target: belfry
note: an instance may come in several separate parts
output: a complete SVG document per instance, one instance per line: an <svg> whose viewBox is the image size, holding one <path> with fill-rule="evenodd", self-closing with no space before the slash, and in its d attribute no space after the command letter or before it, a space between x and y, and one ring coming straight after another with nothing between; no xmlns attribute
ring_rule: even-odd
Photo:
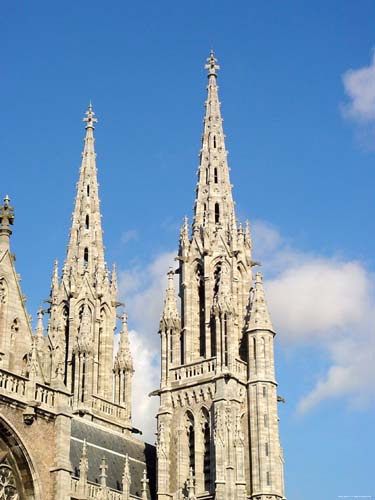
<svg viewBox="0 0 375 500"><path fill-rule="evenodd" d="M172 268L168 273L168 286L159 331L161 339L161 365L160 406L157 418L157 446L158 500L193 498L223 500L268 499L279 500L284 498L283 475L283 459L279 439L273 344L275 335L265 301L261 273L253 274L252 246L249 223L244 227L237 222L225 146L217 82L218 64L212 51L206 66L208 73L207 97L194 212L191 231L186 217L180 232L177 272L179 279L180 314L177 308Z"/></svg>

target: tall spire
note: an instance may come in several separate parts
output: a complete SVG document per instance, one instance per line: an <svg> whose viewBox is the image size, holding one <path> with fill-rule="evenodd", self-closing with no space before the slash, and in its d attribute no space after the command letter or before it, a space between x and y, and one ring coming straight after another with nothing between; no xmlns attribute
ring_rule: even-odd
<svg viewBox="0 0 375 500"><path fill-rule="evenodd" d="M254 293L250 310L250 319L248 327L248 331L261 330L265 330L274 331L270 317L265 299L265 295L263 285L263 278L261 272L257 272L255 280L255 284Z"/></svg>
<svg viewBox="0 0 375 500"><path fill-rule="evenodd" d="M114 365L115 369L128 370L126 371L134 372L132 356L130 348L128 328L127 325L127 315L125 312L122 316L122 329L120 335L118 351L115 357Z"/></svg>
<svg viewBox="0 0 375 500"><path fill-rule="evenodd" d="M227 229L233 220L234 206L230 181L224 137L217 82L217 72L220 68L212 50L205 66L208 71L207 99L205 104L206 110L204 121L204 127L202 139L202 147L200 153L200 160L197 193L195 206L194 229L203 226L207 228L214 228L217 224Z"/></svg>
<svg viewBox="0 0 375 500"><path fill-rule="evenodd" d="M84 147L76 196L67 254L63 272L64 277L70 277L74 279L87 272L92 282L107 275L104 259L104 251L98 187L96 161L96 154L94 148L94 125L97 121L91 102L83 120L86 124L86 135L84 141Z"/></svg>

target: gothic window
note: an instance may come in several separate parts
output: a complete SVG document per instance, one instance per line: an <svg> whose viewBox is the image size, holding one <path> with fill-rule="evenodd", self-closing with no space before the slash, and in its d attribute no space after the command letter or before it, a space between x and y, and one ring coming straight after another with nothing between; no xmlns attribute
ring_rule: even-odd
<svg viewBox="0 0 375 500"><path fill-rule="evenodd" d="M87 185L87 189L86 193L87 191L87 196L91 195L90 194L90 187L91 186Z"/></svg>
<svg viewBox="0 0 375 500"><path fill-rule="evenodd" d="M210 441L210 434L209 415L206 409L202 409L202 416L203 448L203 467L204 487L205 491L209 492L211 488L211 479L210 475L211 467Z"/></svg>
<svg viewBox="0 0 375 500"><path fill-rule="evenodd" d="M264 427L268 427L268 418L267 414L264 414Z"/></svg>
<svg viewBox="0 0 375 500"><path fill-rule="evenodd" d="M209 170L207 167L205 171L206 175L206 184L208 184L209 178Z"/></svg>
<svg viewBox="0 0 375 500"><path fill-rule="evenodd" d="M207 207L205 202L203 208L203 223L204 225L206 221Z"/></svg>
<svg viewBox="0 0 375 500"><path fill-rule="evenodd" d="M257 357L256 344L256 340L254 336L253 338L253 356L255 361Z"/></svg>
<svg viewBox="0 0 375 500"><path fill-rule="evenodd" d="M89 216L87 213L85 220L85 227L87 231L89 228Z"/></svg>
<svg viewBox="0 0 375 500"><path fill-rule="evenodd" d="M82 372L81 387L81 402L84 402L85 396L85 388L86 370L86 357L84 353L83 356L81 358L81 364L82 362L81 368Z"/></svg>
<svg viewBox="0 0 375 500"><path fill-rule="evenodd" d="M212 314L210 322L211 332L211 355L212 357L216 356L217 352L216 343L216 322L214 314L213 316Z"/></svg>
<svg viewBox="0 0 375 500"><path fill-rule="evenodd" d="M199 325L199 342L200 356L205 356L205 312L205 293L202 268L198 265L196 273L197 286L199 309L199 319L198 317Z"/></svg>
<svg viewBox="0 0 375 500"><path fill-rule="evenodd" d="M220 263L215 267L214 274L214 287L213 292L214 298L217 298L219 290L220 281L221 273L221 263Z"/></svg>
<svg viewBox="0 0 375 500"><path fill-rule="evenodd" d="M263 398L264 396L265 398L267 393L266 386L263 386L262 389Z"/></svg>
<svg viewBox="0 0 375 500"><path fill-rule="evenodd" d="M266 482L267 486L270 486L270 473L271 472L267 471L266 476Z"/></svg>
<svg viewBox="0 0 375 500"><path fill-rule="evenodd" d="M169 336L169 343L170 359L170 363L173 363L173 331L174 330L170 329Z"/></svg>
<svg viewBox="0 0 375 500"><path fill-rule="evenodd" d="M12 468L4 462L0 466L0 500L19 500L18 488L17 487L16 477Z"/></svg>
<svg viewBox="0 0 375 500"><path fill-rule="evenodd" d="M218 170L215 166L214 171L214 183L217 184L218 182Z"/></svg>
<svg viewBox="0 0 375 500"><path fill-rule="evenodd" d="M260 342L260 356L263 357L264 357L265 353L265 341L263 337L261 337Z"/></svg>
<svg viewBox="0 0 375 500"><path fill-rule="evenodd" d="M216 136L214 134L213 139L213 147L216 148L217 146L216 140Z"/></svg>
<svg viewBox="0 0 375 500"><path fill-rule="evenodd" d="M186 415L187 436L188 446L188 470L192 469L194 476L195 474L195 440L194 417L189 411Z"/></svg>
<svg viewBox="0 0 375 500"><path fill-rule="evenodd" d="M89 255L89 251L87 247L84 250L84 267L87 267L88 265Z"/></svg>
<svg viewBox="0 0 375 500"><path fill-rule="evenodd" d="M265 443L265 454L268 458L269 454L269 447L268 443Z"/></svg>
<svg viewBox="0 0 375 500"><path fill-rule="evenodd" d="M5 304L7 301L7 286L6 282L4 278L0 278L0 305L3 304Z"/></svg>
<svg viewBox="0 0 375 500"><path fill-rule="evenodd" d="M180 335L180 363L183 365L185 362L184 342L184 332L181 332Z"/></svg>
<svg viewBox="0 0 375 500"><path fill-rule="evenodd" d="M227 314L225 314L224 317L224 362L225 366L228 366L228 321Z"/></svg>
<svg viewBox="0 0 375 500"><path fill-rule="evenodd" d="M215 203L215 222L217 225L220 221L220 208L218 203Z"/></svg>

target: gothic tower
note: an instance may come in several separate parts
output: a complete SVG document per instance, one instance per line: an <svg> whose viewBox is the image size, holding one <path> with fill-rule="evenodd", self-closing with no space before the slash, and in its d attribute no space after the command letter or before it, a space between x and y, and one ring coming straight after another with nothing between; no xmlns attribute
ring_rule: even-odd
<svg viewBox="0 0 375 500"><path fill-rule="evenodd" d="M283 463L278 431L277 400L273 350L274 332L265 301L261 274L257 273L253 287L251 244L249 224L244 227L237 224L224 139L217 82L217 62L212 51L207 63L208 81L206 108L192 228L190 233L187 217L181 229L178 255L179 295L181 302L181 314L178 309L174 290L173 269L168 272L168 285L163 312L160 323L161 349L161 365L160 406L157 418L158 499L209 498L220 500L270 499L277 500L284 498L283 483Z"/></svg>
<svg viewBox="0 0 375 500"><path fill-rule="evenodd" d="M51 286L47 344L44 348L44 376L53 384L62 381L73 395L73 408L81 413L93 413L97 410L115 419L117 414L120 423L125 429L131 430L131 383L133 368L126 325L126 316L123 316L119 350L114 361L114 334L117 316L117 307L123 305L117 301L117 282L115 265L110 275L105 261L96 164L96 154L94 148L94 125L97 121L91 103L84 119L86 126L86 133L68 246L66 259L62 269L61 281L59 277L57 261L54 267ZM114 404L104 408L108 401Z"/></svg>

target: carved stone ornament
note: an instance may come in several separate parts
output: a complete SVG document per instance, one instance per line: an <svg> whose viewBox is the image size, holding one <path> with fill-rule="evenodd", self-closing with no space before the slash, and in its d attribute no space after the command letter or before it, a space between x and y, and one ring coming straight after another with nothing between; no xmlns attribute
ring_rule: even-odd
<svg viewBox="0 0 375 500"><path fill-rule="evenodd" d="M19 493L17 487L15 474L10 466L4 463L0 464L0 500L19 500Z"/></svg>

